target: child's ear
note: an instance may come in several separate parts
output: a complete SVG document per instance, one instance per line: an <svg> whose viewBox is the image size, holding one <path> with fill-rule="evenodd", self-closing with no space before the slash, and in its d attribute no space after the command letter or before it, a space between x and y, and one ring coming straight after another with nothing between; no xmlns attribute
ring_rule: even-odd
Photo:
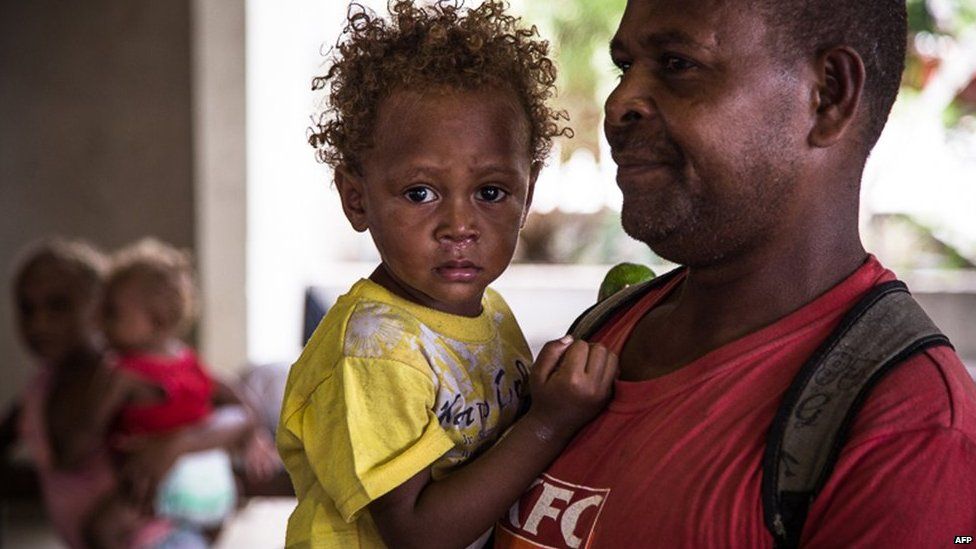
<svg viewBox="0 0 976 549"><path fill-rule="evenodd" d="M344 213L352 226L357 232L365 232L368 228L364 190L364 183L361 177L348 167L340 166L335 171L335 184L339 193Z"/></svg>
<svg viewBox="0 0 976 549"><path fill-rule="evenodd" d="M520 222L520 229L525 227L524 226L532 203L536 181L543 166L543 162L533 162L530 172L530 177L527 190L526 199Z"/></svg>

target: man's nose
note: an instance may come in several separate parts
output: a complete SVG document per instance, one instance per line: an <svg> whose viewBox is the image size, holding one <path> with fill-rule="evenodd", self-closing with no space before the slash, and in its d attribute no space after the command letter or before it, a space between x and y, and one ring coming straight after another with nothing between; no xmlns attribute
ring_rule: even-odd
<svg viewBox="0 0 976 549"><path fill-rule="evenodd" d="M651 96L651 87L647 81L632 68L630 72L624 74L618 85L611 93L607 99L605 106L606 124L611 127L625 127L654 116L656 112L656 106Z"/></svg>
<svg viewBox="0 0 976 549"><path fill-rule="evenodd" d="M439 242L451 244L476 242L480 235L473 204L465 197L458 196L443 201L440 214L441 218L436 230L435 237Z"/></svg>

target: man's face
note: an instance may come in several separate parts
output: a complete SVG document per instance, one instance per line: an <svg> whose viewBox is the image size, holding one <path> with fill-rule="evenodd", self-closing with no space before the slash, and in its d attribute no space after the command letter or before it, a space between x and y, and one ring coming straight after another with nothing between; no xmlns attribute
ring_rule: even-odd
<svg viewBox="0 0 976 549"><path fill-rule="evenodd" d="M710 264L754 248L780 231L788 219L806 140L804 121L809 119L810 91L802 86L796 69L776 57L760 16L727 3L698 0L630 0L610 48L613 61L621 70L620 82L606 101L606 131L618 169L617 181L624 196L622 219L624 229L666 259L689 265Z"/></svg>

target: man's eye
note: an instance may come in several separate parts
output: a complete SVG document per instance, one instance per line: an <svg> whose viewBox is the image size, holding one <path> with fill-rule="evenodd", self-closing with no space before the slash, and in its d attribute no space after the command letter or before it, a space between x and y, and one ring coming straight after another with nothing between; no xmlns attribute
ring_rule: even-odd
<svg viewBox="0 0 976 549"><path fill-rule="evenodd" d="M436 193L431 189L424 186L418 186L408 189L404 194L405 198L410 201L416 203L425 203L433 201L436 197Z"/></svg>
<svg viewBox="0 0 976 549"><path fill-rule="evenodd" d="M504 199L508 194L506 191L496 186L486 186L481 188L477 191L477 195L480 200L488 202L498 202Z"/></svg>
<svg viewBox="0 0 976 549"><path fill-rule="evenodd" d="M630 68L632 64L629 62L617 60L613 60L613 64L618 73L621 75L627 72Z"/></svg>
<svg viewBox="0 0 976 549"><path fill-rule="evenodd" d="M685 71L696 67L695 63L681 57L673 55L663 55L660 62L664 71L673 73Z"/></svg>

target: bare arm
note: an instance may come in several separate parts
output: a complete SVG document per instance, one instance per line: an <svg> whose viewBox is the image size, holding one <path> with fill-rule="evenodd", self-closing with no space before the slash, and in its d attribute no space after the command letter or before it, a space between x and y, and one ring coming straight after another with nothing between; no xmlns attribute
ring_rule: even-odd
<svg viewBox="0 0 976 549"><path fill-rule="evenodd" d="M18 438L17 428L22 411L22 407L19 403L10 407L0 423L0 498L6 498L36 495L39 491L36 478L36 472L29 464L19 462L13 458L11 449Z"/></svg>
<svg viewBox="0 0 976 549"><path fill-rule="evenodd" d="M94 374L90 386L90 395L87 400L91 403L91 410L78 412L73 428L62 430L52 437L52 445L57 466L63 469L72 469L77 467L96 449L104 445L111 423L122 408L132 397L135 392L146 384L118 369L100 365Z"/></svg>
<svg viewBox="0 0 976 549"><path fill-rule="evenodd" d="M127 454L119 475L135 502L150 508L159 483L180 456L187 453L219 448L231 448L237 445L251 432L252 426L249 416L242 406L228 405L218 407L208 418L196 424L165 435L147 435L133 436L119 441L115 448Z"/></svg>
<svg viewBox="0 0 976 549"><path fill-rule="evenodd" d="M530 378L533 400L533 407L493 448L452 475L440 481L433 481L427 468L371 504L368 509L387 545L401 547L462 547L474 541L495 523L531 483L558 455L579 429L600 411L607 401L617 370L617 358L603 347L578 341L567 348L567 342L549 342L541 352Z"/></svg>
<svg viewBox="0 0 976 549"><path fill-rule="evenodd" d="M244 470L245 488L269 482L276 474L284 471L284 466L274 446L273 435L262 421L259 400L247 387L242 387L215 380L214 402L218 404L237 404L242 406L247 413L252 428L241 440L239 448Z"/></svg>
<svg viewBox="0 0 976 549"><path fill-rule="evenodd" d="M22 409L21 403L15 403L7 409L0 424L0 456L6 456L10 447L17 438L17 427Z"/></svg>
<svg viewBox="0 0 976 549"><path fill-rule="evenodd" d="M214 379L214 391L212 399L215 406L234 405L242 407L247 416L254 430L258 430L262 426L260 408L258 400L252 393L243 387L238 387L236 384L228 383L218 379Z"/></svg>

